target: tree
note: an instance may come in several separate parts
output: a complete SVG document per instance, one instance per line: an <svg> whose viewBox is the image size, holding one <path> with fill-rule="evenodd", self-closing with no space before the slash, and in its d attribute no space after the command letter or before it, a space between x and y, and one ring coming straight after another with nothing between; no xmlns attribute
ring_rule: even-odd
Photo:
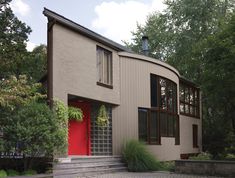
<svg viewBox="0 0 235 178"><path fill-rule="evenodd" d="M18 19L13 13L11 9L8 4L11 0L4 1L6 0L1 0L0 27L0 79L13 75L19 76L22 72L22 67L21 67L24 63L25 56L27 56L26 43L28 39L28 35L30 34L31 30L29 26L19 20Z"/></svg>
<svg viewBox="0 0 235 178"><path fill-rule="evenodd" d="M216 155L220 152L225 151L225 145L235 145L234 137L235 135L235 110L234 112L235 104L235 88L233 87L235 82L235 16L235 12L234 14L225 26L217 34L209 36L207 42L204 47L206 52L204 53L205 63L205 70L203 74L203 90L206 94L204 103L206 107L204 123L207 129L204 133L205 138L204 142L206 147L207 148ZM221 146L224 146L221 148L217 148Z"/></svg>
<svg viewBox="0 0 235 178"><path fill-rule="evenodd" d="M22 65L22 69L21 69L23 74L27 75L31 80L31 82L37 82L46 74L47 62L47 46L42 44L34 48L32 52L28 53L28 54L25 61L24 59L24 64Z"/></svg>
<svg viewBox="0 0 235 178"><path fill-rule="evenodd" d="M219 30L220 24L227 15L233 8L232 3L233 0L171 0L166 0L167 9L162 13L153 13L148 16L146 24L143 26L137 25L137 31L132 33L133 35L133 43L125 43L136 52L141 52L141 37L146 34L149 38L149 43L151 56L169 63L177 68L182 75L196 82L200 83L200 82L203 63L202 54L198 52L200 51L201 42L209 35L214 33Z"/></svg>
<svg viewBox="0 0 235 178"><path fill-rule="evenodd" d="M25 170L29 169L34 158L38 156L52 156L55 154L61 153L65 151L67 142L67 121L68 117L65 115L60 116L61 110L50 110L45 101L45 95L41 94L41 85L37 83L36 84L32 84L28 81L26 76L19 76L19 78L12 76L11 78L2 80L0 82L0 123L3 136L0 140L1 145L0 147L0 151L11 152L19 152L24 154Z"/></svg>

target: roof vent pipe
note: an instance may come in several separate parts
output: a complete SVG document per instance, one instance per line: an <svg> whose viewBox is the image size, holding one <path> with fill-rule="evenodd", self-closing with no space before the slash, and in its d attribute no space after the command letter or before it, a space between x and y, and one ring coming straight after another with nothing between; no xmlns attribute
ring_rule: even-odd
<svg viewBox="0 0 235 178"><path fill-rule="evenodd" d="M148 56L149 54L148 41L148 36L143 36L142 39L142 51L144 55Z"/></svg>

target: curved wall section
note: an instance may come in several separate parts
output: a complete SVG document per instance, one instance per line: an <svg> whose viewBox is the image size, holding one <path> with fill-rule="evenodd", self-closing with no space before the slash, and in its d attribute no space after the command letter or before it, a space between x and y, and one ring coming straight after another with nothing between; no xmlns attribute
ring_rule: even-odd
<svg viewBox="0 0 235 178"><path fill-rule="evenodd" d="M113 109L113 149L114 154L121 154L121 147L125 141L133 138L138 139L138 107L151 108L150 83L150 74L155 74L171 80L172 81L177 84L177 94L179 89L179 73L172 67L164 63L145 56L122 52L118 53L120 58L120 106ZM149 145L148 148L158 159L163 160L171 160L178 159L180 155L180 146L175 144L175 139L171 137L162 137L161 145ZM179 105L179 100L177 97L177 102Z"/></svg>

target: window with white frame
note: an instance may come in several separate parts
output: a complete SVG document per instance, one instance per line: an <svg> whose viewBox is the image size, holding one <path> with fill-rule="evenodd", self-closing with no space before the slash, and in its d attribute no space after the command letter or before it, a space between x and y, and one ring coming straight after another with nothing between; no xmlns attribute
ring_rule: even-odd
<svg viewBox="0 0 235 178"><path fill-rule="evenodd" d="M112 52L105 49L101 47L97 46L97 62L98 76L98 80L97 84L105 84L102 86L109 85L107 86L112 86L112 56Z"/></svg>

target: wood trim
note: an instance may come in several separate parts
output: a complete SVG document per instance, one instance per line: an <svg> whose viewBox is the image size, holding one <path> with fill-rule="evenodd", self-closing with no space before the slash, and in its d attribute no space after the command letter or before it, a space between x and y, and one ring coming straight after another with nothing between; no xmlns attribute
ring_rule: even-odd
<svg viewBox="0 0 235 178"><path fill-rule="evenodd" d="M48 72L47 81L47 101L51 109L53 106L53 26L55 23L55 21L50 21L48 18L47 29L47 74Z"/></svg>
<svg viewBox="0 0 235 178"><path fill-rule="evenodd" d="M110 88L108 89L113 89L113 86L111 85L106 84L99 82L96 83L96 84L103 87Z"/></svg>

